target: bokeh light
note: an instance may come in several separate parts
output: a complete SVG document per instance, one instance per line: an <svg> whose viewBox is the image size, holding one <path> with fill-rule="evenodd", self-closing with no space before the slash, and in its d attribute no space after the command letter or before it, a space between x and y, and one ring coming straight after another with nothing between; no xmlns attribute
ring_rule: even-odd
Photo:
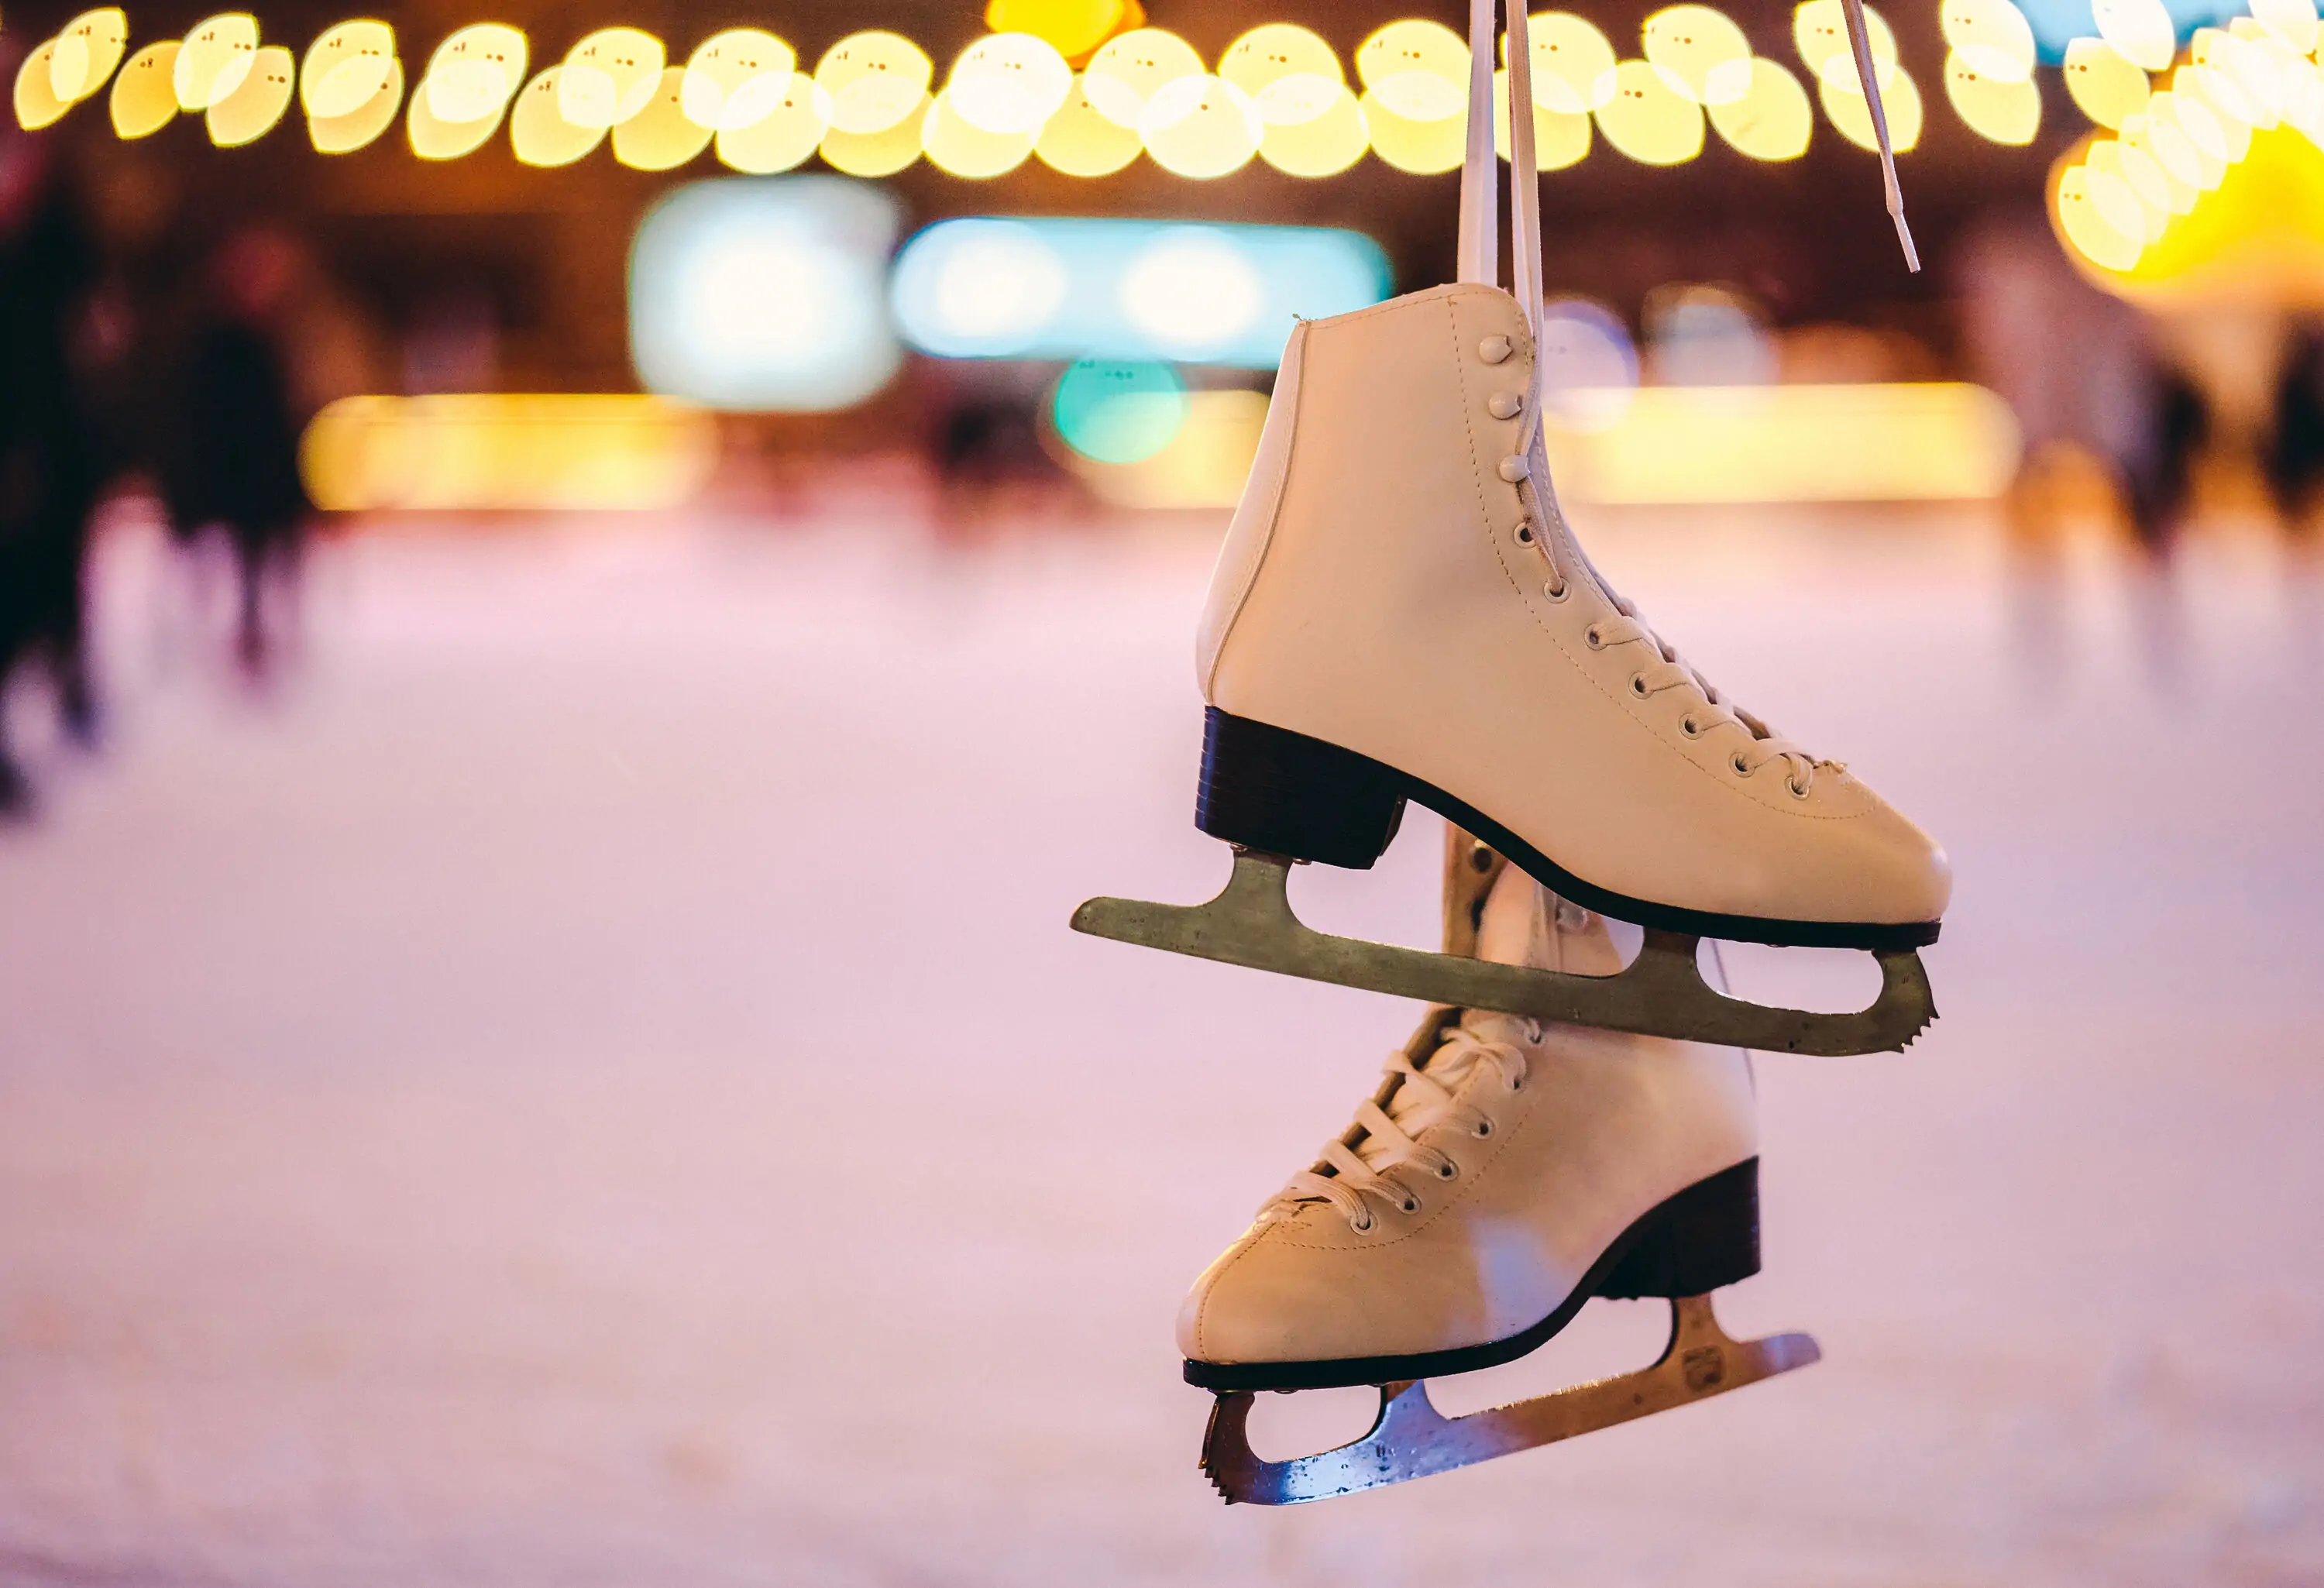
<svg viewBox="0 0 2324 1588"><path fill-rule="evenodd" d="M1940 14L1941 31L1951 54L1960 60L1975 78L1987 84L2028 82L2036 59L2036 45L2030 24L2011 0L1941 0Z"/></svg>
<svg viewBox="0 0 2324 1588"><path fill-rule="evenodd" d="M990 134L1036 135L1075 86L1073 69L1053 45L1029 32L993 33L973 42L954 62L944 93L954 112L971 126Z"/></svg>
<svg viewBox="0 0 2324 1588"><path fill-rule="evenodd" d="M1407 122L1428 124L1465 114L1470 61L1468 48L1460 36L1441 23L1417 18L1388 23L1366 38L1355 51L1356 70L1369 97Z"/></svg>
<svg viewBox="0 0 2324 1588"><path fill-rule="evenodd" d="M2061 171L2052 189L2052 214L2059 230L2073 249L2096 264L2118 272L2132 269L2143 250L2143 216L2137 198L2122 180L2076 163Z"/></svg>
<svg viewBox="0 0 2324 1588"><path fill-rule="evenodd" d="M844 174L869 179L890 176L910 166L921 156L927 122L940 100L925 96L914 110L890 125L872 133L852 133L834 125L825 131L817 148L825 163Z"/></svg>
<svg viewBox="0 0 2324 1588"><path fill-rule="evenodd" d="M2067 49L2061 74L2070 97L2086 116L2100 126L2118 129L2126 117L2139 113L2147 105L2151 86L2145 73L2109 43L2096 38L2075 39Z"/></svg>
<svg viewBox="0 0 2324 1588"><path fill-rule="evenodd" d="M1267 126L1295 126L1320 118L1345 103L1353 106L1338 57L1327 42L1309 30L1291 23L1268 23L1239 36L1222 57L1218 75L1251 97Z"/></svg>
<svg viewBox="0 0 2324 1588"><path fill-rule="evenodd" d="M1609 40L1593 24L1578 15L1561 12L1531 14L1528 19L1533 93L1545 107L1568 114L1593 112L1606 105L1615 94L1618 58ZM1499 48L1505 64L1509 41L1505 32Z"/></svg>
<svg viewBox="0 0 2324 1588"><path fill-rule="evenodd" d="M632 169L649 171L670 171L693 160L709 145L714 131L687 115L683 106L687 69L675 66L666 68L655 94L643 110L615 126L611 136L616 161Z"/></svg>
<svg viewBox="0 0 2324 1588"><path fill-rule="evenodd" d="M374 19L356 19L336 23L316 38L302 59L300 72L300 95L302 109L309 120L343 118L372 106L395 70L397 60L395 36L391 24Z"/></svg>
<svg viewBox="0 0 2324 1588"><path fill-rule="evenodd" d="M108 101L109 119L117 136L124 140L143 138L157 132L180 113L174 85L174 63L182 47L178 40L166 40L141 48L116 74Z"/></svg>
<svg viewBox="0 0 2324 1588"><path fill-rule="evenodd" d="M2092 0L2091 10L2099 38L2127 60L2145 71L2157 72L2169 69L2177 52L2177 23L2161 0Z"/></svg>
<svg viewBox="0 0 2324 1588"><path fill-rule="evenodd" d="M174 89L180 108L187 112L204 111L215 101L225 98L239 88L253 67L259 39L258 23L250 14L235 13L217 14L199 23L186 34L172 67Z"/></svg>
<svg viewBox="0 0 2324 1588"><path fill-rule="evenodd" d="M1552 299L1545 305L1540 338L1544 413L1567 429L1600 430L1618 421L1629 405L1639 374L1636 348L1625 324L1603 306L1583 298Z"/></svg>
<svg viewBox="0 0 2324 1588"><path fill-rule="evenodd" d="M1561 170L1579 162L1588 154L1591 139L1591 118L1588 114L1557 111L1541 104L1536 95L1533 106L1536 163L1539 171ZM1499 157L1505 160L1511 158L1510 88L1508 68L1497 69L1494 80L1495 146Z"/></svg>
<svg viewBox="0 0 2324 1588"><path fill-rule="evenodd" d="M1038 137L1035 132L993 133L972 125L950 104L949 88L928 106L921 119L918 137L931 162L954 176L970 180L989 180L1013 171L1030 156Z"/></svg>
<svg viewBox="0 0 2324 1588"><path fill-rule="evenodd" d="M1057 383L1050 404L1051 420L1060 439L1081 456L1101 463L1130 464L1156 455L1177 437L1186 420L1189 405L1185 383L1170 365L1154 361L1080 360L1068 366Z"/></svg>
<svg viewBox="0 0 2324 1588"><path fill-rule="evenodd" d="M440 162L464 158L489 142L501 125L503 111L497 105L483 115L459 122L446 122L437 115L424 85L410 96L406 115L407 138L414 154L423 160Z"/></svg>
<svg viewBox="0 0 2324 1588"><path fill-rule="evenodd" d="M992 0L986 10L986 25L992 32L1027 32L1045 40L1070 60L1084 59L1119 31L1138 25L1143 14L1122 0Z"/></svg>
<svg viewBox="0 0 2324 1588"><path fill-rule="evenodd" d="M1342 85L1327 108L1318 115L1294 123L1270 122L1265 127L1259 151L1261 159L1276 169L1297 177L1322 178L1346 170L1360 160L1370 144L1370 133L1363 112L1354 94Z"/></svg>
<svg viewBox="0 0 2324 1588"><path fill-rule="evenodd" d="M617 26L596 30L575 44L563 60L556 88L560 114L576 127L609 129L641 111L658 89L666 63L665 46L654 35L632 27Z"/></svg>
<svg viewBox="0 0 2324 1588"><path fill-rule="evenodd" d="M564 68L557 65L537 74L518 97L510 119L512 149L517 161L527 165L548 168L570 164L588 155L605 136L607 128L580 125L567 119L562 109L559 82Z"/></svg>
<svg viewBox="0 0 2324 1588"><path fill-rule="evenodd" d="M2310 55L2315 51L2318 42L2319 19L2315 0L2249 0L2248 12L2257 23L2297 55Z"/></svg>
<svg viewBox="0 0 2324 1588"><path fill-rule="evenodd" d="M2101 173L2122 182L2138 201L2141 213L2141 242L2145 245L2160 240L2172 214L2170 186L2159 166L2141 152L2112 138L2100 138L2088 145L2083 163L2093 172Z"/></svg>
<svg viewBox="0 0 2324 1588"><path fill-rule="evenodd" d="M128 35L127 15L118 7L106 7L84 12L71 20L58 33L49 59L50 89L57 99L69 106L89 97L102 88L123 58Z"/></svg>
<svg viewBox="0 0 2324 1588"><path fill-rule="evenodd" d="M2174 214L2189 214L2202 189L2200 184L2200 165L2190 144L2174 125L2156 126L2148 115L2142 114L2126 119L2118 135L2122 143L2147 156L2162 172L2165 182L2169 206Z"/></svg>
<svg viewBox="0 0 2324 1588"><path fill-rule="evenodd" d="M695 48L684 69L683 109L689 119L714 132L739 129L753 125L780 103L797 70L796 53L788 42L759 28L739 27L716 32Z"/></svg>
<svg viewBox="0 0 2324 1588"><path fill-rule="evenodd" d="M1738 100L1751 87L1751 46L1739 26L1718 10L1697 3L1668 6L1648 16L1642 29L1643 55L1672 89L1702 106L1717 106Z"/></svg>
<svg viewBox="0 0 2324 1588"><path fill-rule="evenodd" d="M1724 141L1748 158L1766 162L1784 162L1803 156L1811 143L1813 116L1807 95L1796 78L1780 63L1765 58L1754 58L1750 63L1750 77L1744 94L1738 99L1708 106L1709 119Z"/></svg>
<svg viewBox="0 0 2324 1588"><path fill-rule="evenodd" d="M1148 98L1170 82L1204 73L1202 59L1184 40L1162 28L1138 28L1111 38L1092 57L1083 75L1084 92L1101 115L1124 127L1137 129Z"/></svg>
<svg viewBox="0 0 2324 1588"><path fill-rule="evenodd" d="M526 79L530 51L525 35L514 27L495 22L464 26L447 38L433 53L423 78L421 96L427 99L429 112L437 121L450 125L498 118Z"/></svg>
<svg viewBox="0 0 2324 1588"><path fill-rule="evenodd" d="M1793 28L1795 49L1812 77L1860 95L1862 90L1841 0L1805 0L1794 12ZM1885 93L1899 60L1894 34L1886 20L1868 4L1862 10L1878 86Z"/></svg>
<svg viewBox="0 0 2324 1588"><path fill-rule="evenodd" d="M1969 128L1990 142L2019 147L2030 143L2040 130L2041 92L2032 77L1991 78L1978 71L1969 59L1957 50L1948 55L1943 75L1946 96L1956 115Z"/></svg>
<svg viewBox="0 0 2324 1588"><path fill-rule="evenodd" d="M1239 170L1258 153L1265 127L1252 97L1222 78L1204 75L1177 78L1150 95L1140 115L1139 130L1141 142L1157 164L1178 176L1208 180Z"/></svg>
<svg viewBox="0 0 2324 1588"><path fill-rule="evenodd" d="M70 102L59 97L52 89L51 64L57 41L51 39L37 44L22 60L14 85L14 112L20 125L27 131L36 131L54 124L70 106Z"/></svg>
<svg viewBox="0 0 2324 1588"><path fill-rule="evenodd" d="M882 30L871 30L847 35L825 52L815 71L816 81L827 97L825 110L830 127L848 134L867 134L886 131L920 114L934 80L933 62L916 44L898 34Z"/></svg>
<svg viewBox="0 0 2324 1588"><path fill-rule="evenodd" d="M1105 177L1121 170L1136 160L1144 148L1134 128L1124 127L1102 115L1088 97L1083 81L1077 78L1064 104L1044 126L1036 143L1036 152L1044 162L1065 175L1085 178Z"/></svg>
<svg viewBox="0 0 2324 1588"><path fill-rule="evenodd" d="M1615 94L1609 103L1595 113L1600 130L1612 146L1634 161L1651 165L1673 165L1692 159L1701 152L1705 134L1702 107L1672 88L1650 64L1640 59L1618 63Z"/></svg>
<svg viewBox="0 0 2324 1588"><path fill-rule="evenodd" d="M2203 106L2219 128L2223 143L2219 152L2230 164L2247 155L2255 121L2252 110L2229 82L2202 68L2190 64L2181 67L2172 74L2171 87L2182 106L2190 102Z"/></svg>
<svg viewBox="0 0 2324 1588"><path fill-rule="evenodd" d="M1460 168L1465 157L1466 116L1463 113L1427 122L1414 121L1396 114L1367 89L1359 103L1373 152L1388 165L1412 174L1431 175Z"/></svg>
<svg viewBox="0 0 2324 1588"><path fill-rule="evenodd" d="M1923 128L1924 105L1915 81L1900 64L1880 91L1891 150L1899 154L1916 148ZM1858 147L1877 153L1879 143L1868 98L1851 84L1844 88L1829 76L1819 78L1819 97L1827 118L1842 135Z"/></svg>
<svg viewBox="0 0 2324 1588"><path fill-rule="evenodd" d="M297 63L288 48L269 44L245 56L250 65L232 92L212 99L205 111L207 131L213 143L219 147L235 147L256 141L277 125L289 107L296 91Z"/></svg>
<svg viewBox="0 0 2324 1588"><path fill-rule="evenodd" d="M716 136L717 157L732 169L750 174L770 174L793 170L816 152L828 129L828 97L810 76L795 72L782 97L768 113L746 127L723 130Z"/></svg>
<svg viewBox="0 0 2324 1588"><path fill-rule="evenodd" d="M340 116L308 116L309 141L319 154L341 154L355 152L375 142L392 125L401 106L404 80L401 60L390 59L385 79L369 102Z"/></svg>

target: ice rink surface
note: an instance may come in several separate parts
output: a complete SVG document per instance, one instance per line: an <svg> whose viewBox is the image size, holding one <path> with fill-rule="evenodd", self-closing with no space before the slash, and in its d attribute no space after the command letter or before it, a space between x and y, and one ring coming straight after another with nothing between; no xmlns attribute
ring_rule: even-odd
<svg viewBox="0 0 2324 1588"><path fill-rule="evenodd" d="M325 548L312 571L303 663L263 699L226 687L148 537L110 541L100 595L117 707L109 754L82 766L49 757L46 818L0 838L0 1583L212 1585L1323 1584L2286 1585L2324 1580L2324 596L2279 548L2229 534L2194 545L2167 586L2093 550L2033 577L1981 523L1932 517L1628 516L1592 535L1607 571L1730 694L1858 771L1946 841L1960 886L1932 968L1943 1019L1905 1057L1763 1060L1767 1271L1725 1299L1731 1327L1814 1331L1822 1365L1699 1407L1416 1485L1290 1512L1222 1509L1193 1466L1208 1399L1179 1382L1171 1322L1185 1284L1368 1092L1411 1006L1075 937L1064 922L1085 894L1204 897L1226 860L1188 821L1199 724L1189 641L1216 522L1003 533L964 546L840 507L807 530L703 520L385 531ZM1301 874L1314 923L1418 943L1434 932L1437 826L1418 818L1377 872ZM1646 1362L1660 1343L1654 1303L1600 1304L1549 1350L1440 1395L1452 1410ZM1733 962L1744 992L1844 997L1857 966L1766 950ZM1272 1454L1360 1432L1365 1396L1263 1402Z"/></svg>

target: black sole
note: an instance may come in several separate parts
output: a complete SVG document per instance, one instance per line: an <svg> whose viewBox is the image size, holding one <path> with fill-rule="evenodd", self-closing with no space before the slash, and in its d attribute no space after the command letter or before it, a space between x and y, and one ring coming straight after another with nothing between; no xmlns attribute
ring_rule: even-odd
<svg viewBox="0 0 2324 1588"><path fill-rule="evenodd" d="M1423 780L1323 740L1230 714L1206 706L1204 746L1197 794L1196 824L1204 832L1244 847L1351 869L1370 869L1395 836L1406 799L1426 807L1486 843L1549 890L1591 910L1645 927L1707 937L1780 946L1904 952L1936 943L1941 922L1878 923L1799 921L1701 911L1630 898L1576 877L1488 816Z"/></svg>
<svg viewBox="0 0 2324 1588"><path fill-rule="evenodd" d="M1220 1392L1312 1390L1379 1384L1451 1375L1500 1365L1527 1354L1560 1333L1591 1298L1682 1297L1704 1294L1758 1273L1760 1262L1757 1177L1758 1159L1755 1157L1684 1188L1642 1216L1616 1239L1556 1310L1532 1326L1499 1341L1432 1353L1296 1362L1219 1363L1185 1360L1183 1377L1189 1384Z"/></svg>

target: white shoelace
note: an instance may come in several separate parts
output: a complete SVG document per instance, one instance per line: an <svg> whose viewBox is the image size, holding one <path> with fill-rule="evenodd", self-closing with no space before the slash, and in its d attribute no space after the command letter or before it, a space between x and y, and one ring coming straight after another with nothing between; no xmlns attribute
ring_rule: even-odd
<svg viewBox="0 0 2324 1588"><path fill-rule="evenodd" d="M1324 1144L1317 1167L1302 1170L1259 1211L1259 1223L1270 1223L1294 1216L1305 1204L1328 1203L1360 1234L1377 1224L1367 1198L1378 1198L1386 1207L1416 1214L1423 1204L1415 1185L1457 1178L1457 1163L1447 1154L1417 1140L1421 1134L1446 1126L1480 1140L1490 1138L1490 1117L1458 1094L1481 1066L1493 1070L1506 1091L1522 1090L1527 1072L1526 1056L1516 1043L1480 1037L1462 1024L1447 1029L1437 1049L1417 1066L1400 1050L1391 1055L1384 1069L1394 1084L1357 1108L1354 1130ZM1540 1028L1532 1026L1527 1034L1537 1040Z"/></svg>

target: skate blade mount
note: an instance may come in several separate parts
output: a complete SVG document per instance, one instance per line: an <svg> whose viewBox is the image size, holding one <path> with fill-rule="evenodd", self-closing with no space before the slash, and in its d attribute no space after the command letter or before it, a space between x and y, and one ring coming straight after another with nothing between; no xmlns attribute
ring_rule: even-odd
<svg viewBox="0 0 2324 1588"><path fill-rule="evenodd" d="M1689 1404L1820 1361L1820 1347L1806 1333L1789 1333L1748 1342L1731 1339L1717 1321L1710 1295L1674 1299L1671 1338L1661 1358L1647 1369L1571 1387L1528 1400L1448 1419L1434 1409L1422 1380L1381 1384L1381 1408L1370 1431L1358 1441L1322 1453L1279 1462L1264 1461L1251 1451L1245 1434L1255 1395L1245 1390L1221 1394L1214 1403L1199 1464L1227 1502L1279 1506L1325 1500L1457 1469Z"/></svg>
<svg viewBox="0 0 2324 1588"><path fill-rule="evenodd" d="M1935 1016L1932 990L1919 956L1912 951L1874 951L1882 971L1882 989L1872 1005L1852 1013L1813 1012L1757 1004L1718 992L1702 979L1696 962L1698 936L1647 928L1638 958L1617 975L1588 976L1506 965L1316 932L1299 920L1286 898L1290 859L1239 848L1228 885L1208 903L1188 907L1111 898L1092 899L1076 909L1070 925L1084 933L1212 960L1464 1009L1472 1008L1608 1029L1779 1052L1835 1057L1904 1048Z"/></svg>

